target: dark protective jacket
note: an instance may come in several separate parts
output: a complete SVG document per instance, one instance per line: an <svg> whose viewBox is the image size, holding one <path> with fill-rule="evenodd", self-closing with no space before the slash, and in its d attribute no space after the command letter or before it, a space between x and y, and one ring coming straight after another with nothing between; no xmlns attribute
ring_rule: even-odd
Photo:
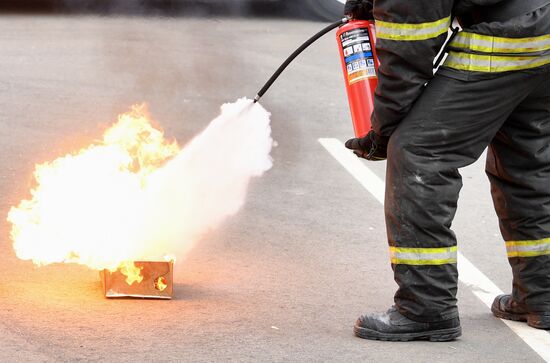
<svg viewBox="0 0 550 363"><path fill-rule="evenodd" d="M376 0L374 4L374 13L377 29L377 53L380 60L379 81L375 96L375 105L372 123L374 131L385 136L389 136L402 119L407 115L415 101L433 76L433 61L447 39L448 29L453 19L457 19L462 29L449 45L449 55L440 69L441 74L454 78L467 81L493 77L502 72L534 68L550 64L550 5L546 5L533 12L528 10L529 15L517 16L505 20L493 18L494 10L513 2L520 3L528 0Z"/></svg>

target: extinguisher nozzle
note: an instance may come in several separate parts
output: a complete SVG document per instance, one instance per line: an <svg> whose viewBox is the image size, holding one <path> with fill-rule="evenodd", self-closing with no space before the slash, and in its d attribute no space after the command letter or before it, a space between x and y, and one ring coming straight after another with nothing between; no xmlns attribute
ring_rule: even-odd
<svg viewBox="0 0 550 363"><path fill-rule="evenodd" d="M257 103L259 101L260 97L261 96L257 95L254 97L253 103Z"/></svg>

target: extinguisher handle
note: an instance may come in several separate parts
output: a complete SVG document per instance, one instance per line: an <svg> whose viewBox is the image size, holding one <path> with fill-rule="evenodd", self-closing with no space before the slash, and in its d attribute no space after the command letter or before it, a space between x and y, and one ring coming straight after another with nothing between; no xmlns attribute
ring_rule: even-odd
<svg viewBox="0 0 550 363"><path fill-rule="evenodd" d="M254 99L255 104L271 86L280 75L294 59L308 47L317 40L324 35L334 29L348 22L351 19L348 17L344 17L338 21L331 24L327 26L317 33L311 37L306 41L289 56L280 66L264 85L257 94Z"/></svg>

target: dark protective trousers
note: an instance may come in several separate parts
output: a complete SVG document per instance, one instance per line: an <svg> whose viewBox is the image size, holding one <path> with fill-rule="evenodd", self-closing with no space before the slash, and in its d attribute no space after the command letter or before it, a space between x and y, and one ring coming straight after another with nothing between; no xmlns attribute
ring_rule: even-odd
<svg viewBox="0 0 550 363"><path fill-rule="evenodd" d="M486 169L490 182L492 195L513 273L513 299L530 312L550 312L550 66L528 70L503 73L492 78L473 81L463 81L436 74L417 101L411 111L394 132L389 141L385 205L386 222L395 279L399 287L395 295L395 304L401 313L413 320L427 322L444 320L458 316L456 301L457 284L456 239L451 227L462 183L459 169L476 161L488 146Z"/></svg>

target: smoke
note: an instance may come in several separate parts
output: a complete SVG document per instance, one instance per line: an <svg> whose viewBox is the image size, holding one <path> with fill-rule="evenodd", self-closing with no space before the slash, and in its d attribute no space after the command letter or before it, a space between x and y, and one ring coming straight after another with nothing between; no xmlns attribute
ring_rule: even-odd
<svg viewBox="0 0 550 363"><path fill-rule="evenodd" d="M7 220L12 223L11 237L18 257L42 265L61 262L82 264L94 269L115 268L123 261L155 260L162 261L167 256L175 256L177 260L183 259L196 242L243 206L251 178L260 176L272 167L270 153L272 144L269 114L263 107L245 98L221 107L221 114L183 148L165 140L161 132L152 127L143 108L135 108L132 112L122 115L117 123L105 133L103 140L80 151L37 166L35 173L36 186L31 192L31 197L10 210Z"/></svg>
<svg viewBox="0 0 550 363"><path fill-rule="evenodd" d="M260 176L272 166L270 154L272 144L269 114L259 105L252 105L250 100L242 99L233 104L223 104L221 115L210 123L207 129L192 140L174 159L152 176L147 204L148 209L145 228L147 244L152 255L158 241L166 241L181 256L206 232L216 227L227 217L236 213L244 203L250 178ZM163 201L170 201L168 205Z"/></svg>

